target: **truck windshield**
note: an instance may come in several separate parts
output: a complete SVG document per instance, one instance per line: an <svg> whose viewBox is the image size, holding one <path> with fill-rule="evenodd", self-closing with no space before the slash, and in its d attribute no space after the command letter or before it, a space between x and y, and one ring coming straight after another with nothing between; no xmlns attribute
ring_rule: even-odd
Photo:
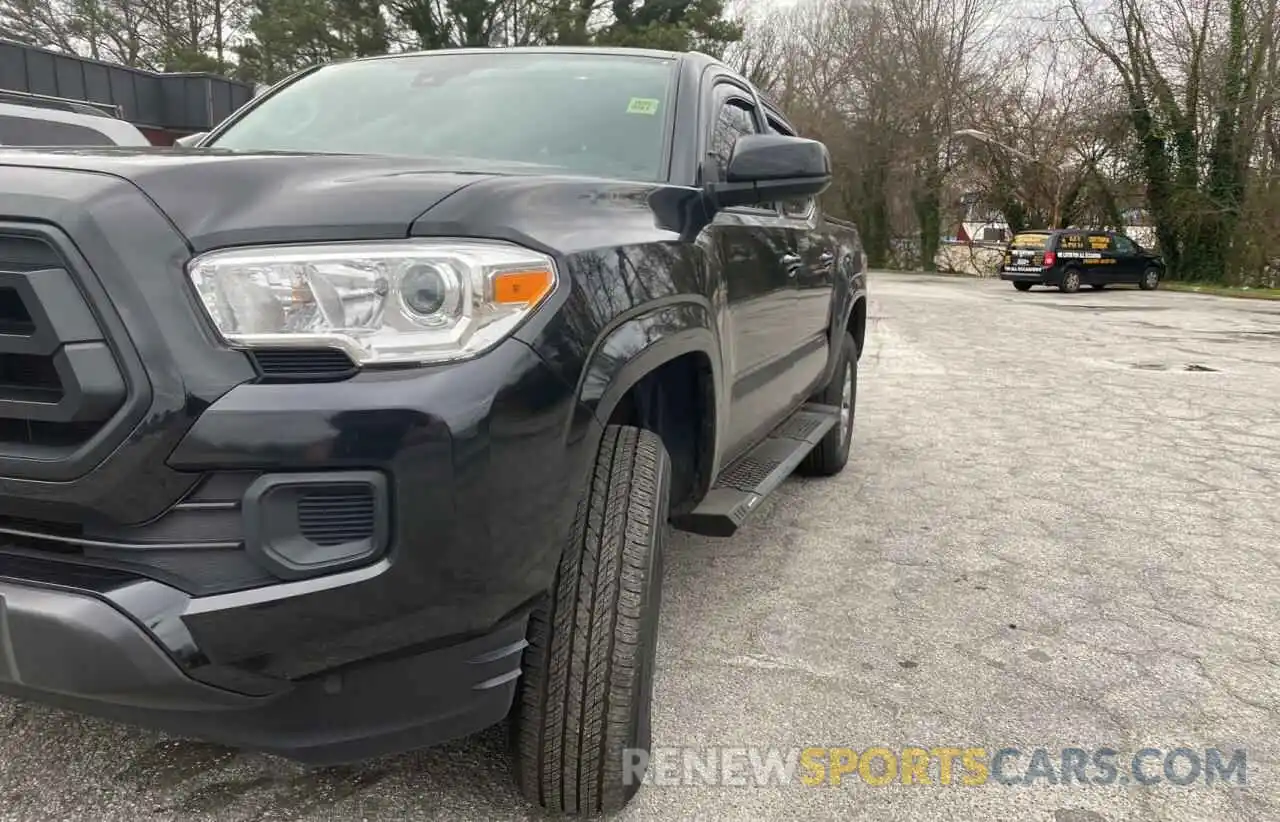
<svg viewBox="0 0 1280 822"><path fill-rule="evenodd" d="M426 54L332 64L314 71L268 97L208 144L221 149L401 155L456 158L459 170L467 170L467 159L540 164L574 173L650 181L659 180L667 110L672 94L675 60L636 55L509 52L491 51L481 54Z"/></svg>

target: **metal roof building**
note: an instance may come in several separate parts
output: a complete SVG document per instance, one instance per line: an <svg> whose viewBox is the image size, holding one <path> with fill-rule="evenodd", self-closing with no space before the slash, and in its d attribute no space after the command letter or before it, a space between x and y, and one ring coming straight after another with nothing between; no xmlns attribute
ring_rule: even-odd
<svg viewBox="0 0 1280 822"><path fill-rule="evenodd" d="M107 110L137 126L153 144L168 145L181 136L209 129L254 97L254 88L249 84L205 73L157 73L70 55L0 39L0 90L82 102Z"/></svg>

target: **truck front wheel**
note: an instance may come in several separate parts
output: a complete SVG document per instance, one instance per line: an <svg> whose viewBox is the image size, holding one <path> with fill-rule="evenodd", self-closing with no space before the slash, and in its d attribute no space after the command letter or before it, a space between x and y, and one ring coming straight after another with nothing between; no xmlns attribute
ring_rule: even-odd
<svg viewBox="0 0 1280 822"><path fill-rule="evenodd" d="M563 553L551 595L531 616L522 681L511 724L517 782L526 798L551 812L573 814L608 813L622 808L639 789L650 749L650 709L660 601L663 547L666 541L671 468L662 440L652 432L630 426L607 426L589 485L579 504L570 542Z"/></svg>

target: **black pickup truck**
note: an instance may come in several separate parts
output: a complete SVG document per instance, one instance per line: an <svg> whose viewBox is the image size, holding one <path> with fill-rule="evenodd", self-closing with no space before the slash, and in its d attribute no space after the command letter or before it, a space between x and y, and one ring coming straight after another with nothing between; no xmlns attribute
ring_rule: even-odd
<svg viewBox="0 0 1280 822"><path fill-rule="evenodd" d="M571 813L619 808L635 793L647 750L664 537L670 527L728 537L792 471L832 476L847 463L866 318L865 259L854 227L825 218L815 199L831 182L826 147L795 135L783 113L727 67L705 55L631 50L532 48L401 55L329 64L289 77L187 148L0 151L0 693L325 766L432 744L509 719L517 780L532 802Z"/></svg>

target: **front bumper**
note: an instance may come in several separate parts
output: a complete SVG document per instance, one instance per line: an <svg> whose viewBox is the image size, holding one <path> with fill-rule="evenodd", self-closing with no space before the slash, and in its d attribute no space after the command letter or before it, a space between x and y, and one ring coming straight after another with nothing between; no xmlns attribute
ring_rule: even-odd
<svg viewBox="0 0 1280 822"><path fill-rule="evenodd" d="M171 468L193 472L344 476L354 470L385 475L391 511L388 548L361 565L206 595L186 591L149 565L143 549L135 561L102 562L0 543L0 660L0 692L113 718L320 763L388 753L465 734L502 719L510 706L521 661L528 611L551 586L577 495L575 449L566 445L576 407L571 392L525 344L512 339L480 359L447 367L366 374L331 384L241 384L204 411L169 458Z"/></svg>
<svg viewBox="0 0 1280 822"><path fill-rule="evenodd" d="M500 719L510 705L529 608L550 588L600 425L574 401L575 392L525 344L513 338L468 363L362 373L334 382L265 383L245 355L219 344L201 320L180 268L190 251L168 222L131 185L108 176L26 168L5 173L6 205L25 219L0 223L0 269L21 269L33 247L40 256L36 271L69 271L111 347L127 390L121 409L48 461L30 460L25 418L0 419L0 465L0 692L317 762L346 760L443 739ZM378 550L343 564L284 572L254 551L247 487L282 476L375 477L385 493L386 525Z"/></svg>
<svg viewBox="0 0 1280 822"><path fill-rule="evenodd" d="M436 649L375 661L293 683L281 694L254 697L199 683L183 673L150 633L107 600L85 594L0 581L0 693L217 742L274 753L317 765L338 764L430 744L468 734L501 720L510 707L526 641L524 619L511 619L484 635Z"/></svg>

